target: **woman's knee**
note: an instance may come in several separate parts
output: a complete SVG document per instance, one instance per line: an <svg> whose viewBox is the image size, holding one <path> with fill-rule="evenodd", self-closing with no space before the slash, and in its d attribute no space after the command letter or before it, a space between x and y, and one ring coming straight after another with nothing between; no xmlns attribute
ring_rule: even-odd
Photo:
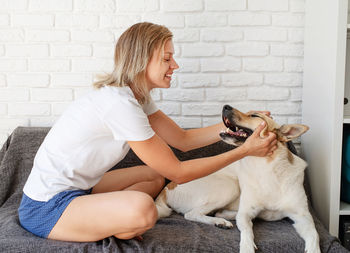
<svg viewBox="0 0 350 253"><path fill-rule="evenodd" d="M148 229L153 227L157 220L157 216L158 216L156 207L153 199L147 194L140 192L138 192L138 196L132 201L133 217L138 224L138 227Z"/></svg>

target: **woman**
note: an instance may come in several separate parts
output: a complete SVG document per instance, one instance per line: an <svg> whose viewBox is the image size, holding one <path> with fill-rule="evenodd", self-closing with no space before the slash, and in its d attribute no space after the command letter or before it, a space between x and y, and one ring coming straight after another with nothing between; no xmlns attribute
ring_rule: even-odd
<svg viewBox="0 0 350 253"><path fill-rule="evenodd" d="M153 88L169 88L173 72L179 67L173 58L174 52L171 33L166 27L148 23L138 23L126 30L118 40L115 50L115 66L113 72L94 84L96 89L86 96L74 102L53 126L37 152L31 173L25 185L23 197L19 210L19 216L22 226L32 233L45 238L69 241L97 241L112 235L121 239L129 239L142 234L155 225L157 214L153 199L163 187L165 177L177 183L183 183L208 175L245 156L264 156L272 153L276 147L276 137L272 133L266 138L262 139L258 136L264 126L259 127L243 146L216 156L180 162L168 145L185 151L205 146L219 141L219 131L225 127L222 123L200 129L184 130L179 127L168 117L156 107L149 94ZM146 165L106 172L114 165L124 158L130 147Z"/></svg>

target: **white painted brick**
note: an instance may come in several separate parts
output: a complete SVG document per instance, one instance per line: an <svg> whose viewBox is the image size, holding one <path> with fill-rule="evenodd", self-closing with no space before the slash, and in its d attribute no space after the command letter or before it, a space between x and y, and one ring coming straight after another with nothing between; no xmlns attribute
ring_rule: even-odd
<svg viewBox="0 0 350 253"><path fill-rule="evenodd" d="M47 74L41 74L35 73L37 74L27 73L18 73L14 74L8 74L7 77L7 81L9 86L18 87L47 87L49 83L49 75Z"/></svg>
<svg viewBox="0 0 350 253"><path fill-rule="evenodd" d="M265 1L257 0L249 0L248 3L248 8L249 10L258 11L288 11L289 7L289 1L287 0L263 0Z"/></svg>
<svg viewBox="0 0 350 253"><path fill-rule="evenodd" d="M139 15L133 15L129 14L131 15L104 15L100 16L100 27L103 28L127 28L136 23L140 22L141 20L141 16Z"/></svg>
<svg viewBox="0 0 350 253"><path fill-rule="evenodd" d="M175 122L178 125L182 128L200 128L202 126L202 122L201 118L197 117L171 117Z"/></svg>
<svg viewBox="0 0 350 253"><path fill-rule="evenodd" d="M116 8L116 5L114 0L101 0L97 1L93 0L75 0L74 3L74 10L80 11L83 12L101 12L99 13L108 12L115 12Z"/></svg>
<svg viewBox="0 0 350 253"><path fill-rule="evenodd" d="M71 106L71 103L53 103L52 106L52 114L55 116L63 115L61 114L67 109L70 104Z"/></svg>
<svg viewBox="0 0 350 253"><path fill-rule="evenodd" d="M28 115L31 116L49 116L51 111L51 107L49 103L36 103L30 102L32 103L10 103L9 106L8 111L10 116L23 116L27 117Z"/></svg>
<svg viewBox="0 0 350 253"><path fill-rule="evenodd" d="M288 40L292 42L304 42L304 30L302 29L298 30L296 29L294 30L289 30L288 33Z"/></svg>
<svg viewBox="0 0 350 253"><path fill-rule="evenodd" d="M243 38L243 32L241 31L237 31L236 29L228 28L211 28L207 29L202 29L201 32L201 37L202 41L209 42L214 42L218 41L219 42L229 42L233 41L242 40Z"/></svg>
<svg viewBox="0 0 350 253"><path fill-rule="evenodd" d="M182 73L187 73L191 72L192 73L199 72L200 70L200 63L199 59L177 59L176 62L178 63L179 67L180 68L176 71Z"/></svg>
<svg viewBox="0 0 350 253"><path fill-rule="evenodd" d="M175 42L194 42L199 41L200 37L200 31L197 29L189 29L183 28L185 29L172 29L173 37L174 35L173 40Z"/></svg>
<svg viewBox="0 0 350 253"><path fill-rule="evenodd" d="M289 97L289 89L287 88L280 88L263 86L261 87L252 87L248 88L248 99L251 100L260 100L264 101L275 100L287 100Z"/></svg>
<svg viewBox="0 0 350 253"><path fill-rule="evenodd" d="M161 91L163 100L172 101L179 101L183 102L194 101L200 101L204 100L204 91L201 89L183 89L185 90L177 89L167 89Z"/></svg>
<svg viewBox="0 0 350 253"><path fill-rule="evenodd" d="M290 8L291 12L297 12L304 13L305 11L305 0L290 0Z"/></svg>
<svg viewBox="0 0 350 253"><path fill-rule="evenodd" d="M230 105L244 113L251 111L261 111L267 110L266 108L266 104L265 102L255 101L250 101L238 102L232 101L232 103Z"/></svg>
<svg viewBox="0 0 350 253"><path fill-rule="evenodd" d="M6 11L11 10L9 11L18 10L26 10L27 8L27 4L28 0L0 0L0 4L1 8L2 11Z"/></svg>
<svg viewBox="0 0 350 253"><path fill-rule="evenodd" d="M303 59L301 58L285 58L284 63L285 67L285 71L290 72L303 72Z"/></svg>
<svg viewBox="0 0 350 253"><path fill-rule="evenodd" d="M201 11L204 9L203 2L202 0L190 0L192 1L184 0L162 0L161 2L162 6L162 10L165 12L190 12ZM119 0L121 1L123 0Z"/></svg>
<svg viewBox="0 0 350 253"><path fill-rule="evenodd" d="M0 14L0 26L8 26L10 23L10 16L6 14Z"/></svg>
<svg viewBox="0 0 350 253"><path fill-rule="evenodd" d="M70 37L70 35L68 31L60 30L29 30L27 31L26 32L26 37L27 41L34 42L64 42L69 41Z"/></svg>
<svg viewBox="0 0 350 253"><path fill-rule="evenodd" d="M194 44L187 44L183 45L182 56L187 57L198 57L207 56L205 57L214 56L222 56L224 53L224 48L222 45L205 43L207 44L201 43L198 43Z"/></svg>
<svg viewBox="0 0 350 253"><path fill-rule="evenodd" d="M0 75L0 87L3 87L7 85L6 79L5 75L1 74Z"/></svg>
<svg viewBox="0 0 350 253"><path fill-rule="evenodd" d="M293 86L301 86L303 81L303 77L302 74L296 73L282 73L280 74L265 74L265 83L267 84L279 86L286 86L284 87Z"/></svg>
<svg viewBox="0 0 350 253"><path fill-rule="evenodd" d="M214 87L219 86L220 80L220 79L219 75L215 74L204 74L200 73L202 74L197 74L183 75L179 76L179 82L181 87L185 88L189 88L208 87Z"/></svg>
<svg viewBox="0 0 350 253"><path fill-rule="evenodd" d="M4 131L0 131L0 149L3 145L3 143L4 145L7 139L8 139L9 133L7 133L7 132L3 130Z"/></svg>
<svg viewBox="0 0 350 253"><path fill-rule="evenodd" d="M49 127L53 126L57 119L57 117L34 117L30 118L30 126L33 127Z"/></svg>
<svg viewBox="0 0 350 253"><path fill-rule="evenodd" d="M155 89L151 90L151 93L150 93L153 100L156 101L160 101L161 99L161 90L159 89Z"/></svg>
<svg viewBox="0 0 350 253"><path fill-rule="evenodd" d="M240 71L242 66L240 58L228 57L221 57L221 58L201 59L201 68L202 72L223 72L236 71Z"/></svg>
<svg viewBox="0 0 350 253"><path fill-rule="evenodd" d="M106 58L115 56L114 55L115 47L114 43L113 45L107 44L94 44L93 47L93 56L98 57Z"/></svg>
<svg viewBox="0 0 350 253"><path fill-rule="evenodd" d="M71 89L55 89L49 88L51 89L45 88L46 89L39 88L35 88L31 90L31 97L32 101L39 102L48 102L67 101L71 101L73 98L73 93Z"/></svg>
<svg viewBox="0 0 350 253"><path fill-rule="evenodd" d="M290 91L291 95L289 100L295 102L301 102L302 100L302 88L300 87L296 87L294 88L290 88Z"/></svg>
<svg viewBox="0 0 350 253"><path fill-rule="evenodd" d="M54 0L30 0L29 3L29 10L32 11L71 11L73 7L72 0L58 0L60 1Z"/></svg>
<svg viewBox="0 0 350 253"><path fill-rule="evenodd" d="M304 16L305 15L293 15L279 14L275 14L273 15L272 16L272 25L277 26L299 27L303 27L305 23Z"/></svg>
<svg viewBox="0 0 350 253"><path fill-rule="evenodd" d="M182 104L182 114L188 116L210 116L221 115L222 108L221 104L215 103L200 103L198 104Z"/></svg>
<svg viewBox="0 0 350 253"><path fill-rule="evenodd" d="M249 41L286 41L287 39L287 31L283 29L278 29L272 28L270 29L266 28L262 28L260 29L246 29L245 32L245 39Z"/></svg>
<svg viewBox="0 0 350 253"><path fill-rule="evenodd" d="M243 61L244 70L249 71L263 72L278 71L278 72L283 70L283 58L271 57L265 57L263 58L244 58Z"/></svg>
<svg viewBox="0 0 350 253"><path fill-rule="evenodd" d="M247 97L247 92L245 88L239 88L231 89L223 88L217 89L219 88L215 88L211 89L206 89L206 97L207 101L218 101L216 102L223 101L228 101L228 102L232 101L236 101L245 100Z"/></svg>
<svg viewBox="0 0 350 253"><path fill-rule="evenodd" d="M295 115L296 114L300 115L301 113L301 103L283 102L280 102L276 103L268 103L266 109L274 113L272 114L281 115L286 115L291 114Z"/></svg>
<svg viewBox="0 0 350 253"><path fill-rule="evenodd" d="M288 124L302 124L302 120L301 117L288 117Z"/></svg>
<svg viewBox="0 0 350 253"><path fill-rule="evenodd" d="M221 1L213 0L206 0L205 3L205 9L209 11L228 11L241 10L245 10L246 8L246 1L244 0L219 0Z"/></svg>
<svg viewBox="0 0 350 253"><path fill-rule="evenodd" d="M14 102L21 101L29 101L29 89L24 89L6 88L1 88L0 91L0 101L16 101Z"/></svg>
<svg viewBox="0 0 350 253"><path fill-rule="evenodd" d="M75 88L74 91L74 98L75 100L87 95L90 91L91 93L92 88L93 90L92 85L91 87L85 88Z"/></svg>
<svg viewBox="0 0 350 253"><path fill-rule="evenodd" d="M266 14L258 13L251 13L247 12L249 13L235 13L228 16L228 24L232 26L266 26L271 24L271 19L270 15Z"/></svg>
<svg viewBox="0 0 350 253"><path fill-rule="evenodd" d="M185 26L185 20L184 15L168 14L159 14L151 13L143 16L142 20L144 21L158 24L163 25L170 28L181 28ZM122 1L125 2L129 2L127 1Z"/></svg>
<svg viewBox="0 0 350 253"><path fill-rule="evenodd" d="M9 29L1 28L0 31L0 42L19 42L24 41L25 35L24 36L24 31L20 29Z"/></svg>
<svg viewBox="0 0 350 253"><path fill-rule="evenodd" d="M38 44L9 44L7 45L6 46L6 56L15 57L45 57L49 55L49 49L48 45Z"/></svg>
<svg viewBox="0 0 350 253"><path fill-rule="evenodd" d="M181 105L178 103L158 103L157 105L161 111L162 110L166 115L180 115L181 113Z"/></svg>
<svg viewBox="0 0 350 253"><path fill-rule="evenodd" d="M82 87L91 86L93 81L92 74L90 73L59 73L57 74L52 74L51 77L51 85L53 86L70 87L74 86L78 86Z"/></svg>
<svg viewBox="0 0 350 253"><path fill-rule="evenodd" d="M72 31L71 34L72 41L85 42L114 42L114 36L112 32L110 31L98 31L100 30L95 31L81 30L80 31L76 30L77 31Z"/></svg>
<svg viewBox="0 0 350 253"><path fill-rule="evenodd" d="M0 72L14 72L23 71L23 72L27 70L27 65L26 60L22 59L6 59L2 58L1 60L0 58Z"/></svg>
<svg viewBox="0 0 350 253"><path fill-rule="evenodd" d="M6 115L7 113L7 104L3 103L0 103L0 115Z"/></svg>
<svg viewBox="0 0 350 253"><path fill-rule="evenodd" d="M91 56L92 54L92 50L90 45L74 44L65 44L63 45L51 45L51 55L55 57L64 57L71 56L69 57L87 56Z"/></svg>
<svg viewBox="0 0 350 253"><path fill-rule="evenodd" d="M274 56L303 56L304 54L304 46L299 44L278 44L280 45L274 44L276 45L271 45L271 52L270 54Z"/></svg>
<svg viewBox="0 0 350 253"><path fill-rule="evenodd" d="M204 117L203 120L203 127L211 126L215 124L221 123L222 121L222 120L221 116L215 116L211 117ZM221 130L225 130L224 128Z"/></svg>
<svg viewBox="0 0 350 253"><path fill-rule="evenodd" d="M96 72L94 73L101 72L107 72L107 73L112 71L114 66L114 61L111 59L98 59L84 58L82 59L73 59L72 62L72 68L73 72Z"/></svg>
<svg viewBox="0 0 350 253"><path fill-rule="evenodd" d="M150 12L159 10L159 2L156 0L130 0L126 1L122 0L117 0L117 11L120 12L145 12L149 11Z"/></svg>
<svg viewBox="0 0 350 253"><path fill-rule="evenodd" d="M255 85L253 86L261 85L263 82L263 76L262 74L238 73L236 74L223 74L222 77L222 84L225 86L244 86Z"/></svg>
<svg viewBox="0 0 350 253"><path fill-rule="evenodd" d="M65 27L72 28L70 27L79 28L85 28L89 29L93 28L97 28L99 23L99 17L98 15L94 15L68 14L57 14L55 18L55 27L59 27L60 28Z"/></svg>
<svg viewBox="0 0 350 253"><path fill-rule="evenodd" d="M206 13L204 14L194 14L187 16L186 17L186 22L187 26L192 27L212 27L225 26L227 23L227 15Z"/></svg>
<svg viewBox="0 0 350 253"><path fill-rule="evenodd" d="M1 120L0 129L2 130L6 130L10 133L16 128L19 126L29 126L29 120L25 118L2 118Z"/></svg>
<svg viewBox="0 0 350 253"><path fill-rule="evenodd" d="M238 42L240 43L231 43L226 47L226 51L228 55L233 56L265 56L269 54L269 45L266 43L243 42Z"/></svg>
<svg viewBox="0 0 350 253"><path fill-rule="evenodd" d="M5 53L5 47L2 45L0 45L0 56L3 56Z"/></svg>
<svg viewBox="0 0 350 253"><path fill-rule="evenodd" d="M29 70L35 72L68 72L70 69L70 64L69 60L49 59L30 59L29 62Z"/></svg>
<svg viewBox="0 0 350 253"><path fill-rule="evenodd" d="M44 27L50 26L52 27L54 23L54 17L53 15L41 14L13 14L12 17L11 22L13 26L22 27L28 27L26 26L34 27L41 26L39 27L46 26Z"/></svg>

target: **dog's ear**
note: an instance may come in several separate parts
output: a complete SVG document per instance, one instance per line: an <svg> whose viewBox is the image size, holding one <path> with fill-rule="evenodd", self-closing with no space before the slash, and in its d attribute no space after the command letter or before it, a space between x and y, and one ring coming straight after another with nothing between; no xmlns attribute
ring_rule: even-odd
<svg viewBox="0 0 350 253"><path fill-rule="evenodd" d="M309 128L308 126L300 124L286 124L288 125L283 125L279 128L277 132L278 138L279 141L286 142L290 141L300 136L308 130Z"/></svg>

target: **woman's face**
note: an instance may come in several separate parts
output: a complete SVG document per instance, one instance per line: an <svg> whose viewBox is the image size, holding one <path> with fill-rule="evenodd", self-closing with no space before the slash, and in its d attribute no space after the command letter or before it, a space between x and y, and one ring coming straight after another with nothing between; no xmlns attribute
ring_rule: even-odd
<svg viewBox="0 0 350 253"><path fill-rule="evenodd" d="M146 78L148 82L149 88L150 90L154 88L169 88L172 76L174 70L179 68L179 67L173 57L174 53L174 48L172 40L168 40L165 44L163 49L161 47L155 50L147 66L146 71Z"/></svg>

